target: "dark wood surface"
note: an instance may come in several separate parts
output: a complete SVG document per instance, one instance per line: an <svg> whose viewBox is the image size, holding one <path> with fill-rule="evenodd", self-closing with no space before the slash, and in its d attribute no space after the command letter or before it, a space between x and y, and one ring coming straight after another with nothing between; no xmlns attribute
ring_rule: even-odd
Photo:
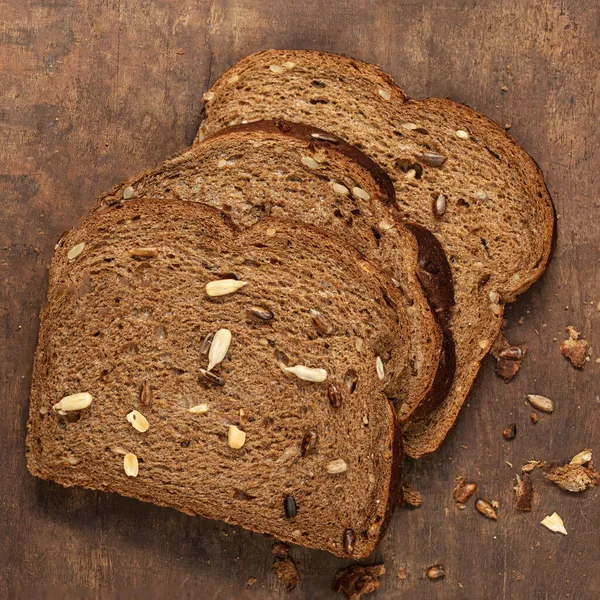
<svg viewBox="0 0 600 600"><path fill-rule="evenodd" d="M278 2L274 0L167 0L160 2L121 0L0 0L0 526L0 597L203 598L330 598L333 574L349 562L297 547L291 550L303 580L289 595L271 572L270 540L240 529L106 494L61 487L33 479L25 468L24 443L32 360L52 249L60 233L76 223L101 191L191 145L199 123L202 93L221 72L249 52L270 47L299 47L341 52L383 65L413 97L444 96L466 103L500 123L511 125L511 132L541 165L559 214L557 251L545 277L508 311L508 337L528 344L529 351L517 379L507 385L496 376L489 358L454 429L438 454L407 464L408 479L424 494L420 510L398 509L388 534L371 561L384 561L388 569L376 598L489 599L504 598L589 600L599 597L599 491L567 495L535 472L536 501L531 514L512 509L512 481L521 464L530 459L565 460L589 446L600 454L600 364L595 363L600 343L599 231L600 13L597 1L447 0ZM451 492L460 474L477 481L482 497L501 502L497 523L475 512L472 499L464 511L456 508ZM579 373L561 355L557 346L568 324L582 331L594 349L590 362ZM543 393L555 399L558 409L532 425L525 393ZM555 510L564 518L569 536L550 533L538 523ZM439 562L446 568L446 580L428 581L424 569ZM519 429L515 441L505 442L501 431L514 421ZM257 583L245 592L247 578L256 577ZM396 577L403 566L407 579Z"/></svg>

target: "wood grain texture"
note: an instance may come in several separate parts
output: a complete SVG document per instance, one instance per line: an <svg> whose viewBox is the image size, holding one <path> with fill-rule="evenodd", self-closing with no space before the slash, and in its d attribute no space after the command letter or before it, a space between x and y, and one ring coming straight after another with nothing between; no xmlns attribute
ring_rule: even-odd
<svg viewBox="0 0 600 600"><path fill-rule="evenodd" d="M564 493L534 472L536 499L532 513L516 513L512 507L512 481L521 464L532 458L561 461L590 446L599 454L600 365L595 362L600 344L599 214L600 28L600 11L595 0L537 2L477 0L359 1L282 3L271 0L134 2L130 0L0 0L0 386L2 475L0 487L0 598L39 598L329 598L334 571L349 563L318 552L292 548L302 580L297 590L288 595L271 572L270 539L231 527L111 495L61 487L33 479L25 469L24 442L32 359L52 248L61 232L75 224L102 191L138 171L154 165L191 144L200 119L200 95L223 70L248 53L267 47L298 47L346 53L382 65L412 97L449 96L504 124L541 166L559 214L557 250L545 278L507 311L509 340L528 343L528 353L517 377L508 385L496 377L489 358L454 429L439 453L408 465L408 480L424 494L420 510L399 510L373 561L384 560L388 570L377 598L432 599L590 599L600 597L599 490L576 495ZM474 498L460 511L452 501L452 489L461 474L477 482L482 497L500 501L499 521L489 521L473 510ZM594 348L590 363L577 372L557 350L567 324L579 329ZM557 402L556 412L531 424L526 393L545 393ZM564 518L569 535L551 534L538 521L555 510ZM425 568L442 562L447 578L434 582L426 579ZM517 422L517 439L507 443L501 431L511 422ZM258 580L248 591L244 586L251 575ZM406 580L396 578L399 567L406 569Z"/></svg>

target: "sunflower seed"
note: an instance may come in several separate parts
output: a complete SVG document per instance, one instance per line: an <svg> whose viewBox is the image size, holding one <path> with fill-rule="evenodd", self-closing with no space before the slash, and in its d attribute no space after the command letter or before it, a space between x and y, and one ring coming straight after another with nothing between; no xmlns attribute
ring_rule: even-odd
<svg viewBox="0 0 600 600"><path fill-rule="evenodd" d="M482 499L478 499L475 506L478 512L479 512L486 517L493 520L497 520L497 514L493 507L487 502Z"/></svg>
<svg viewBox="0 0 600 600"><path fill-rule="evenodd" d="M366 201L370 200L370 194L366 191L363 189L357 186L356 186L352 188L352 194L357 197Z"/></svg>
<svg viewBox="0 0 600 600"><path fill-rule="evenodd" d="M301 365L295 365L297 366L289 367L283 366L282 370L285 372L294 374L300 379L307 381L316 382L318 383L323 382L327 379L327 370L320 368L312 368Z"/></svg>
<svg viewBox="0 0 600 600"><path fill-rule="evenodd" d="M284 68L282 66L275 64L273 64L269 66L269 68L273 73L280 74L284 72Z"/></svg>
<svg viewBox="0 0 600 600"><path fill-rule="evenodd" d="M349 554L353 553L355 547L356 537L355 532L349 528L345 528L343 535L343 544L345 552Z"/></svg>
<svg viewBox="0 0 600 600"><path fill-rule="evenodd" d="M79 393L63 397L58 403L54 404L53 409L55 411L75 411L84 409L90 406L92 402L92 396L86 392L84 393Z"/></svg>
<svg viewBox="0 0 600 600"><path fill-rule="evenodd" d="M302 440L301 449L301 453L302 457L305 457L316 449L316 447L318 440L318 436L317 432L313 431L307 431Z"/></svg>
<svg viewBox="0 0 600 600"><path fill-rule="evenodd" d="M527 397L528 400L534 408L545 412L552 413L554 409L554 402L550 399L544 396L532 394L528 394Z"/></svg>
<svg viewBox="0 0 600 600"><path fill-rule="evenodd" d="M443 578L445 577L445 573L444 569L442 565L438 564L433 566L427 567L426 574L428 578L433 580Z"/></svg>
<svg viewBox="0 0 600 600"><path fill-rule="evenodd" d="M210 297L215 297L230 294L247 285L247 281L241 281L234 279L223 279L221 280L217 280L207 283L205 288L206 294Z"/></svg>
<svg viewBox="0 0 600 600"><path fill-rule="evenodd" d="M592 450L587 449L574 456L570 462L571 465L584 465L588 463L592 460Z"/></svg>
<svg viewBox="0 0 600 600"><path fill-rule="evenodd" d="M337 386L333 384L329 384L327 392L330 404L335 408L339 408L343 402L343 396L341 390L338 390Z"/></svg>
<svg viewBox="0 0 600 600"><path fill-rule="evenodd" d="M199 404L188 409L188 413L189 412L193 414L206 414L209 410L209 405L207 404Z"/></svg>
<svg viewBox="0 0 600 600"><path fill-rule="evenodd" d="M294 444L284 450L282 454L277 458L276 463L284 463L288 461L296 458L300 456L301 450L298 445Z"/></svg>
<svg viewBox="0 0 600 600"><path fill-rule="evenodd" d="M134 189L132 186L128 186L124 188L122 195L123 199L127 200L133 197L134 193Z"/></svg>
<svg viewBox="0 0 600 600"><path fill-rule="evenodd" d="M209 371L222 362L227 354L231 343L232 337L231 331L227 329L219 329L215 334L210 347L208 355L209 362L208 363L207 371Z"/></svg>
<svg viewBox="0 0 600 600"><path fill-rule="evenodd" d="M222 168L226 166L227 164L227 160L223 159L220 159L217 164L218 169L219 168Z"/></svg>
<svg viewBox="0 0 600 600"><path fill-rule="evenodd" d="M440 167L446 162L447 158L446 156L438 153L427 151L416 155L418 159L425 164L432 167Z"/></svg>
<svg viewBox="0 0 600 600"><path fill-rule="evenodd" d="M67 259L69 260L73 260L83 252L85 245L84 241L72 247L69 251L67 255Z"/></svg>
<svg viewBox="0 0 600 600"><path fill-rule="evenodd" d="M410 122L402 124L402 127L408 130L414 130L418 129L419 126L411 122Z"/></svg>
<svg viewBox="0 0 600 600"><path fill-rule="evenodd" d="M147 431L149 427L149 423L145 416L136 410L134 410L127 414L127 421L138 431L143 433Z"/></svg>
<svg viewBox="0 0 600 600"><path fill-rule="evenodd" d="M138 477L138 459L136 455L131 453L127 453L124 457L123 462L124 470L127 476L134 477Z"/></svg>
<svg viewBox="0 0 600 600"><path fill-rule="evenodd" d="M311 134L311 137L315 138L315 139L324 141L337 144L338 142L339 144L339 139L336 137L332 135L324 133L316 132Z"/></svg>
<svg viewBox="0 0 600 600"><path fill-rule="evenodd" d="M225 386L225 380L217 375L207 370L203 369L199 369L200 376L208 383L219 386Z"/></svg>
<svg viewBox="0 0 600 600"><path fill-rule="evenodd" d="M470 136L468 132L464 130L460 130L460 129L455 131L455 134L458 138L466 140L470 138Z"/></svg>
<svg viewBox="0 0 600 600"><path fill-rule="evenodd" d="M302 156L301 161L304 165L312 169L317 169L319 165L317 161L314 159L308 156Z"/></svg>
<svg viewBox="0 0 600 600"><path fill-rule="evenodd" d="M328 335L332 333L333 327L325 316L320 312L311 308L308 313L312 316L314 325L317 329L317 331L323 335Z"/></svg>
<svg viewBox="0 0 600 600"><path fill-rule="evenodd" d="M327 464L326 469L329 474L339 474L343 473L347 471L348 467L347 463L342 459L335 459Z"/></svg>
<svg viewBox="0 0 600 600"><path fill-rule="evenodd" d="M349 189L345 186L336 182L332 182L333 189L335 193L346 196L350 193Z"/></svg>
<svg viewBox="0 0 600 600"><path fill-rule="evenodd" d="M208 355L209 350L213 339L214 337L214 332L211 332L206 335L200 347L200 353L203 355Z"/></svg>
<svg viewBox="0 0 600 600"><path fill-rule="evenodd" d="M295 518L297 514L297 506L294 497L289 495L284 498L284 509L286 518L291 519Z"/></svg>
<svg viewBox="0 0 600 600"><path fill-rule="evenodd" d="M516 346L512 346L499 352L498 358L501 358L511 360L521 360L523 357L523 351L521 347Z"/></svg>
<svg viewBox="0 0 600 600"><path fill-rule="evenodd" d="M228 446L233 449L239 449L243 447L245 443L246 439L246 432L240 430L236 425L230 425L228 433Z"/></svg>
<svg viewBox="0 0 600 600"><path fill-rule="evenodd" d="M296 63L291 61L287 61L283 63L283 66L287 68L288 69L293 69L296 65Z"/></svg>
<svg viewBox="0 0 600 600"><path fill-rule="evenodd" d="M435 217L440 217L444 215L446 211L447 205L445 197L440 193L437 198L433 201L432 206L432 210Z"/></svg>
<svg viewBox="0 0 600 600"><path fill-rule="evenodd" d="M246 310L253 315L265 321L271 320L274 316L273 312L268 309L264 307L258 306L246 306Z"/></svg>
<svg viewBox="0 0 600 600"><path fill-rule="evenodd" d="M376 369L378 377L380 380L384 380L385 376L385 372L383 363L379 355L376 358Z"/></svg>
<svg viewBox="0 0 600 600"><path fill-rule="evenodd" d="M386 100L390 100L391 96L391 95L390 91L382 89L379 89L378 92L379 96L383 99Z"/></svg>
<svg viewBox="0 0 600 600"><path fill-rule="evenodd" d="M349 369L346 373L344 379L344 383L346 387L351 395L355 390L358 382L358 375L355 369Z"/></svg>
<svg viewBox="0 0 600 600"><path fill-rule="evenodd" d="M553 514L544 518L541 522L541 524L553 532L558 532L567 535L567 531L564 525L562 518L555 512Z"/></svg>
<svg viewBox="0 0 600 600"><path fill-rule="evenodd" d="M151 406L153 402L153 393L152 389L150 385L149 378L146 376L143 380L141 385L140 394L140 404L143 406Z"/></svg>
<svg viewBox="0 0 600 600"><path fill-rule="evenodd" d="M140 259L155 258L158 256L158 249L153 247L142 247L138 248L130 249L129 253L132 258Z"/></svg>
<svg viewBox="0 0 600 600"><path fill-rule="evenodd" d="M209 102L214 99L215 95L214 92L210 91L207 92L203 94L202 100L206 102Z"/></svg>

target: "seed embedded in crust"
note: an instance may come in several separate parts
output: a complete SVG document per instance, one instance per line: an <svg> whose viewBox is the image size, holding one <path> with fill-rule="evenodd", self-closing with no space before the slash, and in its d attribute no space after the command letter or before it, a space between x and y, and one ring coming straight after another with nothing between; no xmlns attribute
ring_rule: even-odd
<svg viewBox="0 0 600 600"><path fill-rule="evenodd" d="M210 91L207 92L203 94L202 100L206 102L209 102L213 100L215 96L214 92Z"/></svg>
<svg viewBox="0 0 600 600"><path fill-rule="evenodd" d="M217 166L218 168L222 168L226 166L227 164L227 160L223 159L219 159Z"/></svg>
<svg viewBox="0 0 600 600"><path fill-rule="evenodd" d="M206 293L209 297L216 297L233 293L245 286L249 282L232 279L223 279L221 280L217 280L207 283L205 287Z"/></svg>
<svg viewBox="0 0 600 600"><path fill-rule="evenodd" d="M440 217L444 215L447 209L447 205L445 197L440 193L437 198L433 201L432 208L433 213L435 217Z"/></svg>
<svg viewBox="0 0 600 600"><path fill-rule="evenodd" d="M154 258L158 257L158 249L153 247L142 247L138 248L134 248L129 251L130 257L137 259L145 259Z"/></svg>
<svg viewBox="0 0 600 600"><path fill-rule="evenodd" d="M246 310L252 315L265 321L268 321L274 318L274 313L268 309L264 307L260 306L246 306Z"/></svg>
<svg viewBox="0 0 600 600"><path fill-rule="evenodd" d="M332 407L338 408L342 405L343 401L343 396L342 391L338 389L337 385L330 383L327 390L329 401Z"/></svg>
<svg viewBox="0 0 600 600"><path fill-rule="evenodd" d="M417 154L417 158L422 162L428 166L435 167L440 167L446 162L447 158L446 156L438 153L426 151L422 153Z"/></svg>
<svg viewBox="0 0 600 600"><path fill-rule="evenodd" d="M189 412L193 414L204 414L208 413L209 409L209 405L204 403L192 407L188 409L188 413Z"/></svg>
<svg viewBox="0 0 600 600"><path fill-rule="evenodd" d="M200 353L203 355L208 355L212 341L214 337L214 332L211 332L206 335L200 347Z"/></svg>
<svg viewBox="0 0 600 600"><path fill-rule="evenodd" d="M339 139L336 137L330 134L315 132L316 133L311 133L311 137L318 140L337 144L338 142L339 144Z"/></svg>
<svg viewBox="0 0 600 600"><path fill-rule="evenodd" d="M554 402L550 399L544 396L532 394L528 394L527 398L533 407L544 412L552 413L554 409Z"/></svg>
<svg viewBox="0 0 600 600"><path fill-rule="evenodd" d="M83 252L85 246L85 242L82 242L72 247L69 251L67 255L67 259L69 260L73 260Z"/></svg>
<svg viewBox="0 0 600 600"><path fill-rule="evenodd" d="M307 156L302 156L301 161L304 165L312 169L317 169L319 165L317 161L311 157Z"/></svg>
<svg viewBox="0 0 600 600"><path fill-rule="evenodd" d="M323 335L328 335L332 333L333 327L323 313L314 309L310 309L309 313L313 319L313 322L318 332Z"/></svg>
<svg viewBox="0 0 600 600"><path fill-rule="evenodd" d="M418 129L419 126L411 122L407 122L409 123L405 123L401 126L405 129L410 130L414 130Z"/></svg>
<svg viewBox="0 0 600 600"><path fill-rule="evenodd" d="M199 369L199 372L202 379L208 383L219 386L225 386L225 380L217 375L207 370L203 369Z"/></svg>
<svg viewBox="0 0 600 600"><path fill-rule="evenodd" d="M302 380L319 383L326 381L327 377L327 370L320 368L312 368L301 365L295 365L297 366L290 367L282 366L282 370L287 373L291 373Z"/></svg>
<svg viewBox="0 0 600 600"><path fill-rule="evenodd" d="M286 518L291 519L295 518L297 514L297 506L294 497L289 495L284 498L284 509Z"/></svg>
<svg viewBox="0 0 600 600"><path fill-rule="evenodd" d="M232 334L230 330L223 328L216 332L211 344L208 355L209 362L208 364L207 371L211 371L212 369L223 361L230 347L232 338Z"/></svg>
<svg viewBox="0 0 600 600"><path fill-rule="evenodd" d="M301 449L301 456L305 457L316 449L316 447L318 440L318 436L317 432L311 430L305 433L302 440Z"/></svg>
<svg viewBox="0 0 600 600"><path fill-rule="evenodd" d="M131 453L127 453L124 457L123 462L124 470L127 476L133 477L137 477L139 468L137 455Z"/></svg>
<svg viewBox="0 0 600 600"><path fill-rule="evenodd" d="M240 430L236 425L230 425L228 433L228 446L233 449L239 449L243 447L245 443L246 439L246 432Z"/></svg>
<svg viewBox="0 0 600 600"><path fill-rule="evenodd" d="M149 423L145 416L136 410L132 410L131 412L127 414L127 421L138 431L143 433L147 431L149 427Z"/></svg>
<svg viewBox="0 0 600 600"><path fill-rule="evenodd" d="M343 535L343 546L346 553L352 554L355 548L356 536L354 531L349 528L345 528Z"/></svg>
<svg viewBox="0 0 600 600"><path fill-rule="evenodd" d="M284 72L284 68L282 66L275 64L271 64L269 67L269 68L273 73L280 74Z"/></svg>
<svg viewBox="0 0 600 600"><path fill-rule="evenodd" d="M378 92L379 96L383 99L386 100L390 100L391 96L391 95L390 91L382 89L379 89Z"/></svg>
<svg viewBox="0 0 600 600"><path fill-rule="evenodd" d="M332 186L335 193L341 195L347 196L350 192L350 190L345 186L336 182L332 182Z"/></svg>
<svg viewBox="0 0 600 600"><path fill-rule="evenodd" d="M291 61L287 61L283 63L283 66L288 69L293 69L296 65L296 63Z"/></svg>
<svg viewBox="0 0 600 600"><path fill-rule="evenodd" d="M55 411L62 411L64 412L82 410L90 406L93 399L90 393L84 392L63 397L58 403L54 404L53 409Z"/></svg>
<svg viewBox="0 0 600 600"><path fill-rule="evenodd" d="M459 138L465 140L469 139L470 137L469 133L467 131L459 129L455 131L455 135Z"/></svg>
<svg viewBox="0 0 600 600"><path fill-rule="evenodd" d="M370 200L370 195L368 192L361 188L357 186L356 186L352 188L352 194L359 198L364 200L366 201Z"/></svg>
<svg viewBox="0 0 600 600"><path fill-rule="evenodd" d="M239 79L239 75L235 74L229 78L228 83L228 84L232 85L238 82L240 78Z"/></svg>
<svg viewBox="0 0 600 600"><path fill-rule="evenodd" d="M383 363L379 355L376 358L376 369L378 377L381 381L385 379L385 371Z"/></svg>
<svg viewBox="0 0 600 600"><path fill-rule="evenodd" d="M153 392L150 383L149 378L146 376L143 380L141 385L140 392L140 404L143 406L151 406L153 402Z"/></svg>
<svg viewBox="0 0 600 600"><path fill-rule="evenodd" d="M351 368L346 373L344 379L344 383L347 389L350 394L354 393L358 383L358 375L355 369Z"/></svg>
<svg viewBox="0 0 600 600"><path fill-rule="evenodd" d="M335 459L327 464L326 469L329 474L339 474L343 473L347 471L348 467L347 463L342 459Z"/></svg>

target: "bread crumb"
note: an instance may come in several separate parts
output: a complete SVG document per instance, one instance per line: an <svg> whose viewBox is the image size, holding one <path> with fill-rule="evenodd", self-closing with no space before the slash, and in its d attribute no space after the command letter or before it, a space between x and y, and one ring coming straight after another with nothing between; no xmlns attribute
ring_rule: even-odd
<svg viewBox="0 0 600 600"><path fill-rule="evenodd" d="M422 501L422 497L419 491L406 482L403 486L403 504L413 508L417 508L421 506Z"/></svg>
<svg viewBox="0 0 600 600"><path fill-rule="evenodd" d="M517 474L516 486L514 486L515 496L515 500L514 505L515 509L522 511L531 511L533 502L534 491L532 478L529 472L524 472L522 478Z"/></svg>
<svg viewBox="0 0 600 600"><path fill-rule="evenodd" d="M297 569L293 560L289 556L283 557L276 556L272 568L275 572L278 578L286 587L287 591L292 591L297 585L299 581L299 577Z"/></svg>
<svg viewBox="0 0 600 600"><path fill-rule="evenodd" d="M398 579L401 580L405 580L406 578L406 574L405 569L404 567L400 567L398 570L397 575Z"/></svg>
<svg viewBox="0 0 600 600"><path fill-rule="evenodd" d="M588 344L586 340L580 338L580 333L571 326L567 326L566 330L569 336L569 338L563 341L560 345L560 349L563 355L568 358L573 366L580 369L584 366L587 358Z"/></svg>
<svg viewBox="0 0 600 600"><path fill-rule="evenodd" d="M333 587L333 591L338 592L343 591L349 600L359 600L362 595L366 595L378 590L380 586L379 578L386 573L385 564L379 564L370 566L354 565L339 571L334 578Z"/></svg>
<svg viewBox="0 0 600 600"><path fill-rule="evenodd" d="M581 492L600 484L600 474L592 467L587 467L577 464L568 464L563 466L551 469L546 475L548 479L557 485L563 490L576 493Z"/></svg>
<svg viewBox="0 0 600 600"><path fill-rule="evenodd" d="M250 587L256 584L257 580L257 578L252 576L248 578L248 579L246 582L246 587Z"/></svg>

